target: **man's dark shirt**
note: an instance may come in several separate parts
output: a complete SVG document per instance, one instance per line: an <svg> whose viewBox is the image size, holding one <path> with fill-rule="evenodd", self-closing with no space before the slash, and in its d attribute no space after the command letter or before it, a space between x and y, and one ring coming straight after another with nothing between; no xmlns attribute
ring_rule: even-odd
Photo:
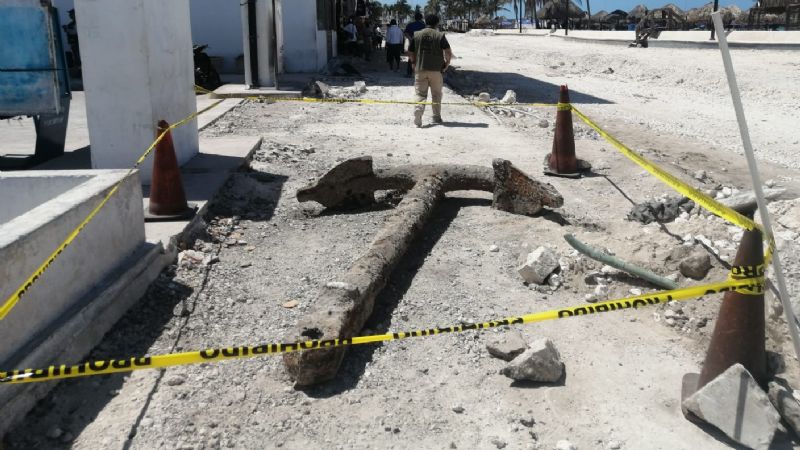
<svg viewBox="0 0 800 450"><path fill-rule="evenodd" d="M425 23L421 21L415 21L408 24L403 33L411 39L413 39L414 33L421 30L425 28Z"/></svg>

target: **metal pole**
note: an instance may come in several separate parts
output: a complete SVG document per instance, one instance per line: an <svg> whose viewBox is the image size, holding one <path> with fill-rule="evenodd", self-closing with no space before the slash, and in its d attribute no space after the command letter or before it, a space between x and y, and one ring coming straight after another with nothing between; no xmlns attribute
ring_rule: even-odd
<svg viewBox="0 0 800 450"><path fill-rule="evenodd" d="M564 14L565 35L566 36L568 35L569 23L569 1L571 0L564 0L565 11Z"/></svg>
<svg viewBox="0 0 800 450"><path fill-rule="evenodd" d="M518 20L519 32L521 35L522 31L522 19L523 15L522 6L522 0L519 0L518 5L519 5L518 10Z"/></svg>
<svg viewBox="0 0 800 450"><path fill-rule="evenodd" d="M714 0L714 5L713 7L712 18L714 13L717 13L718 10L719 0ZM715 40L715 26L712 26L711 29L710 40Z"/></svg>
<svg viewBox="0 0 800 450"><path fill-rule="evenodd" d="M767 236L771 243L774 235L769 214L764 196L760 174L754 154L738 86L726 37L724 33L724 27L719 12L713 12L712 17L713 23L718 35L718 44L720 48L735 111L752 181L761 220ZM773 266L782 304L797 358L800 359L800 337L797 330L797 324L786 285L779 255L776 248L772 260Z"/></svg>
<svg viewBox="0 0 800 450"><path fill-rule="evenodd" d="M256 0L248 0L247 6L248 22L249 55L250 63L250 72L251 82L250 87L259 87L258 53L257 34L256 9Z"/></svg>

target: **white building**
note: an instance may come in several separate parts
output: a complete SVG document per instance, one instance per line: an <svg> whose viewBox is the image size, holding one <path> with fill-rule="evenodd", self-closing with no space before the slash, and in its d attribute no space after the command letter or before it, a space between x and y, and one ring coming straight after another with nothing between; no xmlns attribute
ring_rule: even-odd
<svg viewBox="0 0 800 450"><path fill-rule="evenodd" d="M265 26L259 23L272 38L271 48L275 50L275 57L267 56L277 73L315 72L323 68L329 59L336 56L338 11L346 15L354 11L356 0L250 0L270 11L274 22ZM196 44L208 44L207 54L218 58L221 73L244 73L243 61L245 42L248 38L242 10L247 8L247 0L190 0L192 42ZM55 6L59 8L62 25L68 23L67 11L74 8L74 0L54 0ZM80 17L76 18L80 28ZM265 56L272 53L266 50Z"/></svg>

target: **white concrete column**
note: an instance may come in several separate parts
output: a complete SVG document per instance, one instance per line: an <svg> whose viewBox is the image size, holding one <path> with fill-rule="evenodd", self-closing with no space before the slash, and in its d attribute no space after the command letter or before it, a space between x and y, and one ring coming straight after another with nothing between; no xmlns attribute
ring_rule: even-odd
<svg viewBox="0 0 800 450"><path fill-rule="evenodd" d="M256 35L257 55L258 77L257 82L259 87L275 87L275 77L276 45L274 37L275 31L273 0L254 0L255 4L256 16ZM246 84L252 85L250 49L250 37L248 9L248 0L240 1L242 12L243 46L244 51Z"/></svg>
<svg viewBox="0 0 800 450"><path fill-rule="evenodd" d="M162 119L174 123L196 111L196 101L193 87L194 71L189 5L189 0L75 0L75 5L83 66L83 76L91 150L92 168L130 168L155 137L158 121ZM182 165L198 153L198 132L196 120L172 131L178 161ZM143 183L148 184L151 177L152 157L142 166L140 175Z"/></svg>

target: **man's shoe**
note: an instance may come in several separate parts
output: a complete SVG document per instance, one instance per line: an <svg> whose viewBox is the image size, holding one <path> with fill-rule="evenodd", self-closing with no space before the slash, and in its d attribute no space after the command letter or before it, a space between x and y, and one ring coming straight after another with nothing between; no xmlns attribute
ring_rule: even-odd
<svg viewBox="0 0 800 450"><path fill-rule="evenodd" d="M421 128L422 126L422 121L421 117L415 117L414 121L414 125L418 128Z"/></svg>
<svg viewBox="0 0 800 450"><path fill-rule="evenodd" d="M433 117L432 122L432 123L437 124L442 124L443 122L442 118L440 117Z"/></svg>

